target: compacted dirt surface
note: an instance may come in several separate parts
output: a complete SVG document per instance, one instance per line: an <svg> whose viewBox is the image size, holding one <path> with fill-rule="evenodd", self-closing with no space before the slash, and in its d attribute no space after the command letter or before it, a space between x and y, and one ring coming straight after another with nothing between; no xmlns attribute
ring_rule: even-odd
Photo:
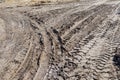
<svg viewBox="0 0 120 80"><path fill-rule="evenodd" d="M1 7L0 10L0 80L120 80L120 0L82 0L81 1L70 3L52 4L36 5L28 6L20 7L22 6L12 7Z"/></svg>

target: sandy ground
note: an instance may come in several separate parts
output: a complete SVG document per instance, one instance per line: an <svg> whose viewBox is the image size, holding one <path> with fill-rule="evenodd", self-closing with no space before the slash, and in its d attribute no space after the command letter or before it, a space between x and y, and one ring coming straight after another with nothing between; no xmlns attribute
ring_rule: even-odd
<svg viewBox="0 0 120 80"><path fill-rule="evenodd" d="M10 6L1 4L0 7L0 65L0 80L120 80L120 51L120 35L119 37L120 31L120 27L119 29L120 23L120 0L82 0L78 2L55 4L46 4L23 6L13 6L15 5Z"/></svg>

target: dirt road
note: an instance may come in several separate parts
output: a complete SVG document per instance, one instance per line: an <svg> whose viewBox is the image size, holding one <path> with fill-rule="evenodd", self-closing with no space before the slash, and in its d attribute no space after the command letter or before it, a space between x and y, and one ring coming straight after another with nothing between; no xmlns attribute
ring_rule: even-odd
<svg viewBox="0 0 120 80"><path fill-rule="evenodd" d="M33 6L29 6L19 7L21 6L13 7L1 7L0 10L0 68L0 80L120 80L120 58L119 53L120 45L120 27L119 29L120 23L120 14L119 16L120 8L120 0L80 0L82 1L72 3L41 5Z"/></svg>

